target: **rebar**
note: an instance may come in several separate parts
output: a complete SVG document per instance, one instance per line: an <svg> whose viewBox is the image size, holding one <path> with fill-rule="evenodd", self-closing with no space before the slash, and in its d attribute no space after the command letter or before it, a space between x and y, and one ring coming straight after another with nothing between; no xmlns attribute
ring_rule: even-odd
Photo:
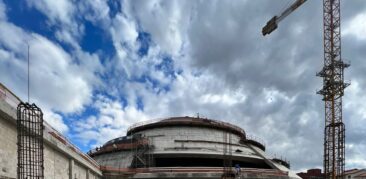
<svg viewBox="0 0 366 179"><path fill-rule="evenodd" d="M25 103L21 102L17 108L17 146L18 161L17 168L17 179L44 179L44 163L43 148L44 150L43 141L43 128L44 130L43 121L43 114L40 108L39 108L34 104Z"/></svg>

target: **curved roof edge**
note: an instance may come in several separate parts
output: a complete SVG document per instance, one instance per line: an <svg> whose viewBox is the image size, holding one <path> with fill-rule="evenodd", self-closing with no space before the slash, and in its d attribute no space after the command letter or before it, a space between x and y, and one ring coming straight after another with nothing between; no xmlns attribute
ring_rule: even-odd
<svg viewBox="0 0 366 179"><path fill-rule="evenodd" d="M164 119L149 121L140 122L133 125L127 130L127 135L130 135L147 129L151 129L170 126L196 126L201 127L214 128L224 130L239 135L242 139L246 139L246 135L245 131L241 128L235 125L229 123L216 120L209 119L205 118L193 117L184 116L186 117L173 117Z"/></svg>

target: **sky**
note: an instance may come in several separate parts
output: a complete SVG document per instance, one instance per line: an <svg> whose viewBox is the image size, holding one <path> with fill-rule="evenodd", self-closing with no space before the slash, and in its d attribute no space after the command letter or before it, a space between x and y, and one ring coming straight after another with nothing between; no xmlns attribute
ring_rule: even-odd
<svg viewBox="0 0 366 179"><path fill-rule="evenodd" d="M30 102L35 103L42 108L45 120L85 152L116 137L124 136L129 126L137 122L175 116L198 116L230 122L241 127L249 134L263 140L270 155L284 158L290 161L292 169L299 171L317 167L322 168L324 118L324 103L316 92L322 85L322 79L314 75L323 67L322 0L310 0L281 22L277 30L265 38L261 34L261 29L270 18L284 10L294 0L279 0L197 1L151 0L147 1L87 0L83 1L71 0L0 0L0 81L23 100L27 102L27 49L29 45L30 69ZM341 4L342 58L352 64L345 72L345 80L352 83L345 91L343 102L343 117L346 127L346 168L366 168L366 93L361 89L366 89L366 0L343 0Z"/></svg>

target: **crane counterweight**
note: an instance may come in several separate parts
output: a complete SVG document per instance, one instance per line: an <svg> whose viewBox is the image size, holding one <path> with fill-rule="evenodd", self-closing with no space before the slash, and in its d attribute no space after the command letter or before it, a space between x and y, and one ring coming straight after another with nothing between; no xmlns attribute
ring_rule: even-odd
<svg viewBox="0 0 366 179"><path fill-rule="evenodd" d="M264 36L271 33L272 32L278 27L276 22L277 18L277 16L274 16L272 19L267 22L266 27L265 25L262 29L262 32L263 36Z"/></svg>

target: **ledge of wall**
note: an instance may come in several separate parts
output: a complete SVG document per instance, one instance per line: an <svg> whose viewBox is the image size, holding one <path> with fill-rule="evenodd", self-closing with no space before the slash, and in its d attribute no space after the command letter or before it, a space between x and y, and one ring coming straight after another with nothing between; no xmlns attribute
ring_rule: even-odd
<svg viewBox="0 0 366 179"><path fill-rule="evenodd" d="M75 146L68 141L64 136L57 131L51 127L46 125L46 129L44 131L44 144L58 152L70 160L74 160L78 164L86 169L90 173L98 177L102 177L102 172L98 163L87 155L81 151ZM0 99L0 120L4 120L12 126L14 125L16 131L16 109L10 105L4 100ZM16 146L16 141L15 144Z"/></svg>

